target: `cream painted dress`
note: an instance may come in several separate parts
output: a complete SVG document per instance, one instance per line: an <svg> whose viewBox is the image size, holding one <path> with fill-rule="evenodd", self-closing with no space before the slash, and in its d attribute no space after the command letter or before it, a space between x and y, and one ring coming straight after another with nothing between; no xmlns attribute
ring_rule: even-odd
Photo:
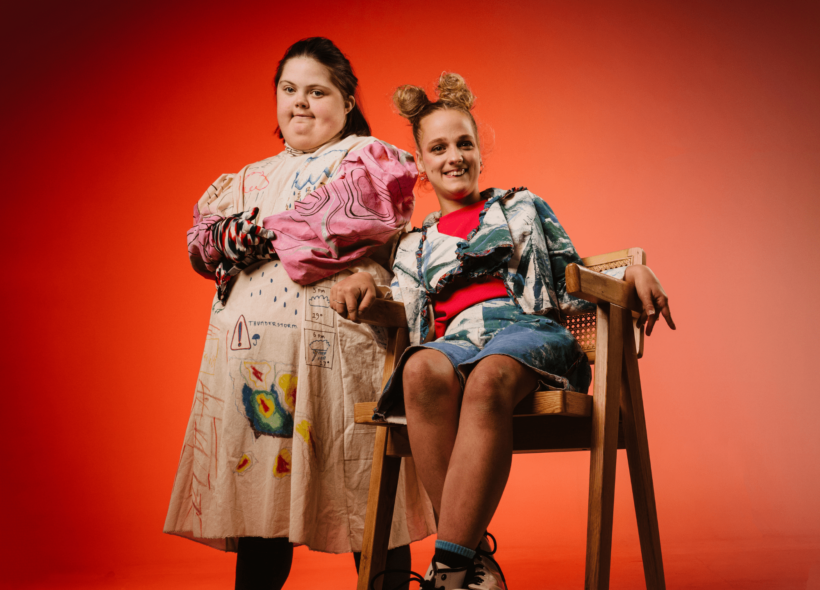
<svg viewBox="0 0 820 590"><path fill-rule="evenodd" d="M237 536L284 537L319 551L338 553L361 550L375 429L354 425L354 404L378 398L386 345L384 332L341 319L328 305L330 287L353 270L370 271L378 285L388 286L392 277L386 269L393 239L366 258L358 258L349 269L305 286L292 282L281 260L263 261L240 272L224 305L214 297L199 374L164 531L193 539L223 550L235 550ZM378 140L353 136L331 143L310 154L288 151L246 167L237 175L223 175L197 204L201 215L227 216L259 206L259 219L295 210L294 205L312 192L335 179L343 159ZM403 462L389 547L404 545L433 533L435 527L431 508L415 473L412 459Z"/></svg>

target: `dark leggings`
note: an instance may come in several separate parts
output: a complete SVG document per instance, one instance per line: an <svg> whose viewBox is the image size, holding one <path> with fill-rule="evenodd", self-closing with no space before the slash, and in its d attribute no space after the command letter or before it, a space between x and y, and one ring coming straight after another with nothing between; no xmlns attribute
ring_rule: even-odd
<svg viewBox="0 0 820 590"><path fill-rule="evenodd" d="M285 538L241 537L238 542L235 585L235 590L280 590L287 580L291 567L293 555L293 545ZM409 544L388 550L386 570L411 570L411 556ZM407 590L409 583L407 574L394 574L385 576L383 587L388 589ZM357 572L359 567L360 553L353 552ZM404 581L404 585L399 586Z"/></svg>

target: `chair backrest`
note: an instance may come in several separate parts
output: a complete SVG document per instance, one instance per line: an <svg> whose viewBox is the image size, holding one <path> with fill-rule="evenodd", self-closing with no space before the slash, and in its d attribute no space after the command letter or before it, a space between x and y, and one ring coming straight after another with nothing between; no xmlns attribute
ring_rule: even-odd
<svg viewBox="0 0 820 590"><path fill-rule="evenodd" d="M598 272L609 269L628 266L635 264L646 264L646 253L640 248L631 248L595 256L582 258L583 265L589 269ZM568 316L564 322L564 326L576 337L591 363L595 362L596 337L596 312ZM636 327L637 316L633 312L633 328L635 332L638 359L643 355L643 330Z"/></svg>

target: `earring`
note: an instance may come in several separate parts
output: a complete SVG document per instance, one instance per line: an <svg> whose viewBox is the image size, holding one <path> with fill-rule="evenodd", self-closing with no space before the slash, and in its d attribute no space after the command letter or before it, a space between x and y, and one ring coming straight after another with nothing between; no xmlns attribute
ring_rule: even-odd
<svg viewBox="0 0 820 590"><path fill-rule="evenodd" d="M482 160L480 163L480 174L483 173L484 169L484 165Z"/></svg>
<svg viewBox="0 0 820 590"><path fill-rule="evenodd" d="M419 180L422 182L427 181L427 177L426 172L423 171L419 173Z"/></svg>

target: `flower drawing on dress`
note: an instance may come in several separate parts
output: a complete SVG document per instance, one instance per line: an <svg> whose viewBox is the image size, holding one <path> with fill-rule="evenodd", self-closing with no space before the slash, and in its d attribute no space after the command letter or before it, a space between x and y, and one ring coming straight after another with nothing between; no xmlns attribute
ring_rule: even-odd
<svg viewBox="0 0 820 590"><path fill-rule="evenodd" d="M286 370L280 365L273 367L267 362L243 361L241 372L245 382L241 391L241 396L244 413L255 436L268 436L288 438L293 437L293 413L295 409L297 378L290 370Z"/></svg>
<svg viewBox="0 0 820 590"><path fill-rule="evenodd" d="M292 466L292 456L290 450L286 448L282 448L279 452L275 460L273 470L273 475L277 478L281 479L291 474Z"/></svg>

